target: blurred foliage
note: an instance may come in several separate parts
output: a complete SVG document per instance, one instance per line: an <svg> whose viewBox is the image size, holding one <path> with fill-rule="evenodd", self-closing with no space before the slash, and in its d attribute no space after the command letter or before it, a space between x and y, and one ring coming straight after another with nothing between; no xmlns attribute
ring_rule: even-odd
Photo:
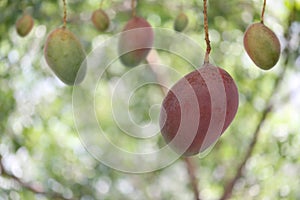
<svg viewBox="0 0 300 200"><path fill-rule="evenodd" d="M1 161L7 172L20 180L43 188L48 195L34 193L2 172L0 179L0 199L56 199L50 194L57 194L67 199L164 199L193 199L193 194L183 160L179 160L167 168L154 172L139 175L122 173L103 165L89 154L81 143L74 125L72 110L72 88L64 85L55 77L46 64L43 55L44 42L49 32L62 24L63 9L61 0L26 0L20 1L0 0L0 149ZM208 13L213 62L227 70L236 81L240 94L240 104L238 113L233 123L206 157L195 157L201 198L207 200L218 199L224 191L224 186L234 174L249 145L254 130L259 122L261 113L268 103L269 96L273 95L270 101L274 109L263 124L253 156L247 162L242 176L234 187L232 199L300 199L300 132L300 95L299 91L300 61L300 0L269 0L267 4L265 22L280 38L283 51L280 61L272 70L265 72L258 69L247 56L243 48L243 32L250 23L259 20L262 2L257 0L236 0L226 1L210 0ZM111 20L111 26L107 32L100 34L93 26L90 20L91 13L99 7L100 0L68 0L68 28L79 37L87 53L101 42L119 32L131 15L130 0L104 1L103 9L107 12ZM202 0L181 1L157 0L139 0L137 6L137 14L148 20L153 27L172 28L174 19L182 8L189 18L189 24L184 33L204 47ZM108 108L110 102L105 99L114 78L121 76L129 69L121 66L115 70L108 70L103 81L104 106L97 110L104 129L113 132L109 137L130 152L143 147L143 141L140 146L128 139L119 139L121 131L116 128ZM153 104L159 104L163 98L158 88L150 86L136 91L130 102L131 115L136 123L147 123L151 118L149 110ZM25 12L33 16L35 24L30 34L24 38L19 37L15 30L15 22ZM193 69L179 57L160 52L161 59L184 75ZM286 65L287 70L276 93L272 94L273 84ZM164 145L158 135L154 141L159 146ZM173 80L178 77L169 77Z"/></svg>

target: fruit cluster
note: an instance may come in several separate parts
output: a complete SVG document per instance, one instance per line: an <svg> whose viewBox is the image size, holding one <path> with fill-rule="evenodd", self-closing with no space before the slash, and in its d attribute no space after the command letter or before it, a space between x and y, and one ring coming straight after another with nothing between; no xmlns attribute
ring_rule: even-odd
<svg viewBox="0 0 300 200"><path fill-rule="evenodd" d="M208 58L210 51L206 7L204 6L205 33L207 45L207 56L203 66L180 79L170 90L167 94L163 102L160 117L161 132L166 142L179 154L187 156L194 155L205 150L215 142L227 128L233 120L237 112L239 102L237 86L231 76L224 70L219 67L210 64ZM86 73L86 55L80 42L74 34L66 28L66 11L65 9L64 26L53 31L49 35L46 42L44 52L47 63L52 70L61 81L68 85L73 85L78 84L83 81ZM128 21L119 37L118 51L120 56L121 63L128 67L134 67L140 64L147 56L153 45L154 39L154 33L150 24L144 19L135 15L133 11L132 18ZM278 62L280 54L280 43L274 32L264 25L263 20L261 22L250 25L246 31L244 37L244 47L249 56L258 67L265 70L271 69ZM94 11L92 15L91 20L98 31L106 31L109 27L110 23L108 15L101 8ZM29 15L24 15L17 21L16 26L17 33L23 37L29 33L33 26L33 18ZM174 22L174 31L181 32L188 26L188 17L184 12L180 12Z"/></svg>

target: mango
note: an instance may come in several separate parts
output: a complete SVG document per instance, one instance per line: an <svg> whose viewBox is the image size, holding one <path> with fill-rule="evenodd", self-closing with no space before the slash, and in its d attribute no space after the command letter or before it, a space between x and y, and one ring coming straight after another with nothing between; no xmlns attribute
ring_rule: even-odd
<svg viewBox="0 0 300 200"><path fill-rule="evenodd" d="M26 14L24 15L20 18L17 20L16 25L16 30L19 36L24 37L32 30L34 24L34 20L33 19L29 14Z"/></svg>
<svg viewBox="0 0 300 200"><path fill-rule="evenodd" d="M66 28L58 28L51 32L48 37L45 46L44 53L47 63L52 70L61 81L68 85L73 85L78 84L83 81L86 73L86 63L85 59L86 55L82 46L80 42L75 35Z"/></svg>
<svg viewBox="0 0 300 200"><path fill-rule="evenodd" d="M280 56L280 43L275 33L262 23L260 21L259 23L255 23L249 26L246 31L244 35L244 46L247 53L254 63L260 68L264 70L266 70L270 69L275 66L275 65L278 61Z"/></svg>
<svg viewBox="0 0 300 200"><path fill-rule="evenodd" d="M189 21L188 22L188 18L185 13L181 12L176 18L174 22L174 30L178 32L182 32L187 26Z"/></svg>
<svg viewBox="0 0 300 200"><path fill-rule="evenodd" d="M163 101L160 116L160 121L161 133L168 146L170 147L177 153L184 156L192 156L204 151L213 144L214 144L232 122L237 112L239 101L238 90L234 81L230 75L225 70L207 63L200 68L188 74L178 81L169 91Z"/></svg>
<svg viewBox="0 0 300 200"><path fill-rule="evenodd" d="M100 31L104 31L108 28L110 23L109 18L107 15L102 9L97 9L99 10L95 10L92 15L91 19L95 27Z"/></svg>
<svg viewBox="0 0 300 200"><path fill-rule="evenodd" d="M119 38L118 50L120 56L120 60L125 66L132 67L136 66L142 62L145 59L153 45L154 35L151 25L144 19L140 17L135 16L126 24Z"/></svg>

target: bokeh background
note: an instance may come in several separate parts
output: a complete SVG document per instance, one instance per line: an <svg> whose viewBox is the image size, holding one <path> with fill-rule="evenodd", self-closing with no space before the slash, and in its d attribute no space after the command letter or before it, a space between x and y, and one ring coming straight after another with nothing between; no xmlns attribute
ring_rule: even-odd
<svg viewBox="0 0 300 200"><path fill-rule="evenodd" d="M168 200L195 199L194 192L199 190L199 198L206 200L223 199L261 199L265 200L282 199L300 199L300 78L300 0L268 0L265 15L265 24L273 30L279 38L282 46L281 59L271 71L262 71L254 65L243 49L243 33L249 24L259 21L263 0L232 0L228 1L210 0L208 6L209 31L212 45L211 58L215 64L227 70L235 80L240 94L240 104L236 118L208 155L194 157L188 160L179 159L171 165L158 171L142 174L131 174L121 172L104 165L87 152L82 144L75 128L72 109L72 87L66 86L56 78L46 63L43 54L44 43L50 31L62 25L63 5L61 0L26 0L20 1L0 0L0 175L0 199L43 199L79 199L83 200L102 199L112 200L119 199L137 200L146 199ZM111 18L111 25L106 32L100 33L95 29L90 20L91 13L99 7L100 1L94 0L67 0L68 20L67 27L81 40L86 52L90 52L103 41L120 32L131 16L130 0L105 0L102 7ZM159 0L138 0L136 10L138 15L147 19L152 26L172 29L175 17L182 9L189 18L189 24L184 33L205 49L202 0L179 1ZM161 103L163 95L158 88L149 86L137 91L128 108L136 122L142 124L150 121L149 109L151 105ZM114 133L111 137L128 150L139 150L136 144L129 139L118 141L118 130L113 120L106 115L107 109L98 109L99 116L103 116L102 124L104 128ZM15 22L24 12L31 14L35 22L33 30L24 39L18 36L15 29ZM165 64L172 67L184 75L193 70L180 57L162 53L160 55ZM110 83L129 70L119 63L117 70L107 70L101 83L109 89ZM196 180L188 173L190 166L186 163L192 163ZM157 135L157 145L161 146L161 137Z"/></svg>

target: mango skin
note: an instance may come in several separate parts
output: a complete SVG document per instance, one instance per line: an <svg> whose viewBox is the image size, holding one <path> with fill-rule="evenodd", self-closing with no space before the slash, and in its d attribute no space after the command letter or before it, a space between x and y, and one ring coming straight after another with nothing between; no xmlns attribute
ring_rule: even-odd
<svg viewBox="0 0 300 200"><path fill-rule="evenodd" d="M34 24L34 20L33 19L30 15L26 14L24 15L20 18L17 20L16 25L16 30L19 36L24 37L32 30Z"/></svg>
<svg viewBox="0 0 300 200"><path fill-rule="evenodd" d="M260 68L264 70L267 70L272 68L278 62L280 55L280 43L275 33L262 23L260 21L259 23L255 23L249 26L246 31L244 35L244 45L245 49L249 56L256 65Z"/></svg>
<svg viewBox="0 0 300 200"><path fill-rule="evenodd" d="M45 46L44 53L47 63L52 70L61 81L68 85L73 85L78 84L82 82L85 76L86 72L86 63L85 59L86 55L80 42L74 34L65 28L57 28L49 34ZM78 73L78 78L76 78Z"/></svg>
<svg viewBox="0 0 300 200"><path fill-rule="evenodd" d="M127 67L132 67L136 66L144 60L148 54L153 45L154 35L151 25L144 19L140 17L135 16L126 24L120 36L119 40L118 49L120 57L120 61Z"/></svg>
<svg viewBox="0 0 300 200"><path fill-rule="evenodd" d="M92 15L91 19L95 27L100 31L104 31L108 28L110 23L109 18L107 15L102 9L97 9L99 10L95 10Z"/></svg>
<svg viewBox="0 0 300 200"><path fill-rule="evenodd" d="M182 32L187 26L189 21L188 22L188 18L185 13L181 12L176 18L174 22L174 30L178 32Z"/></svg>
<svg viewBox="0 0 300 200"><path fill-rule="evenodd" d="M202 152L214 143L228 127L233 120L238 110L239 98L237 86L232 78L225 70L207 63L200 68L191 72L178 81L169 91L163 101L160 116L160 120L161 134L168 145L177 153L184 156L192 156ZM212 131L215 126L222 127L219 133ZM213 98L219 98L224 99L225 106L219 101ZM225 97L217 91L225 89ZM225 118L222 117L225 112ZM220 77L220 79L216 79L216 77Z"/></svg>

